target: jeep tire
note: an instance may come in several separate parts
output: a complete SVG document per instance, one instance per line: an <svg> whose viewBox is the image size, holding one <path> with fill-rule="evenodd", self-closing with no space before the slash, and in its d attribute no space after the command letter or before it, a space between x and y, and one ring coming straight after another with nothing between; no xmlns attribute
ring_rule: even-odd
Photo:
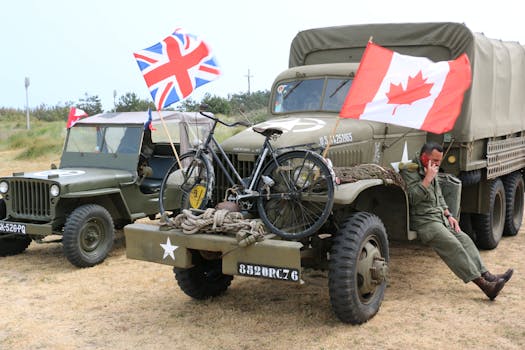
<svg viewBox="0 0 525 350"><path fill-rule="evenodd" d="M218 296L224 293L230 285L233 278L231 275L226 275L222 273L222 259L209 260L204 258L197 252L193 250L192 254L194 266L188 269L174 268L175 279L183 292L192 298L202 300Z"/></svg>
<svg viewBox="0 0 525 350"><path fill-rule="evenodd" d="M382 302L387 282L386 277L388 270L389 252L386 231L382 222L377 216L366 212L356 212L347 217L334 237L330 253L329 270L329 291L332 307L336 315L342 322L354 324L361 324L367 321L377 313Z"/></svg>
<svg viewBox="0 0 525 350"><path fill-rule="evenodd" d="M78 267L90 267L100 263L104 260L113 246L114 236L114 226L112 218L106 209L99 205L93 204L86 204L77 208L70 214L65 223L62 242L65 256L74 265Z"/></svg>

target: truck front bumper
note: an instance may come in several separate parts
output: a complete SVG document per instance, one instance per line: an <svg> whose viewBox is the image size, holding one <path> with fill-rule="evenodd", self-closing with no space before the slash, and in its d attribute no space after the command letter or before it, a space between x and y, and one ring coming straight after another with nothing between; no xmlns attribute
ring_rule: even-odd
<svg viewBox="0 0 525 350"><path fill-rule="evenodd" d="M183 234L181 230L175 229L163 230L157 225L136 223L125 226L124 230L126 241L126 253L128 258L169 265L180 268L189 268L193 267L191 250L222 253L222 273L229 275L239 275L289 281L300 282L301 264L301 256L300 251L302 244L298 242L286 241L275 239L267 239L241 248L234 237L217 234L197 234L189 235Z"/></svg>

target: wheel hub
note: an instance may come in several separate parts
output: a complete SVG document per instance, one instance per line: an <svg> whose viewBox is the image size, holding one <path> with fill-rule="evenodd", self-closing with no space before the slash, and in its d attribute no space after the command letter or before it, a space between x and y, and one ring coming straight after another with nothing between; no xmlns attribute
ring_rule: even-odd
<svg viewBox="0 0 525 350"><path fill-rule="evenodd" d="M359 283L359 290L361 297L366 299L366 296L374 292L377 286L386 280L388 273L388 265L384 258L381 256L381 252L378 247L370 242L367 242L363 247L358 265Z"/></svg>
<svg viewBox="0 0 525 350"><path fill-rule="evenodd" d="M82 235L81 242L83 250L89 252L95 250L98 245L100 241L102 236L101 232L99 228L96 224L92 223L92 224L85 228L83 233Z"/></svg>

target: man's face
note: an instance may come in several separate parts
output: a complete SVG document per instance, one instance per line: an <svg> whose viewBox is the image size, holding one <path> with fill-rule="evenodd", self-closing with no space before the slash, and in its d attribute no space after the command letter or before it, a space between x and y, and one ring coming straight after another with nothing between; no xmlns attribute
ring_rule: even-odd
<svg viewBox="0 0 525 350"><path fill-rule="evenodd" d="M430 154L424 153L421 155L421 159L422 165L426 168L428 167L428 163L431 162L432 165L435 165L439 167L442 161L443 157L443 153L438 151L434 149Z"/></svg>

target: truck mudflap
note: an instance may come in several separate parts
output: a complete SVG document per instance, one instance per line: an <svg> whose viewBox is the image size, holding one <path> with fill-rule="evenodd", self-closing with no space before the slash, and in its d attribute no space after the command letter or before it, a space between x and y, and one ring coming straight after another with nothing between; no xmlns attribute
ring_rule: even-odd
<svg viewBox="0 0 525 350"><path fill-rule="evenodd" d="M222 273L229 275L239 275L296 282L301 282L301 243L276 239L268 239L243 247L239 246L237 240L233 237L217 234L196 234L188 235L177 229L161 230L161 226L148 224L135 223L125 226L124 230L126 241L126 252L127 258L153 262L181 268L189 268L193 266L191 250L198 250L210 252L218 252L222 254Z"/></svg>

